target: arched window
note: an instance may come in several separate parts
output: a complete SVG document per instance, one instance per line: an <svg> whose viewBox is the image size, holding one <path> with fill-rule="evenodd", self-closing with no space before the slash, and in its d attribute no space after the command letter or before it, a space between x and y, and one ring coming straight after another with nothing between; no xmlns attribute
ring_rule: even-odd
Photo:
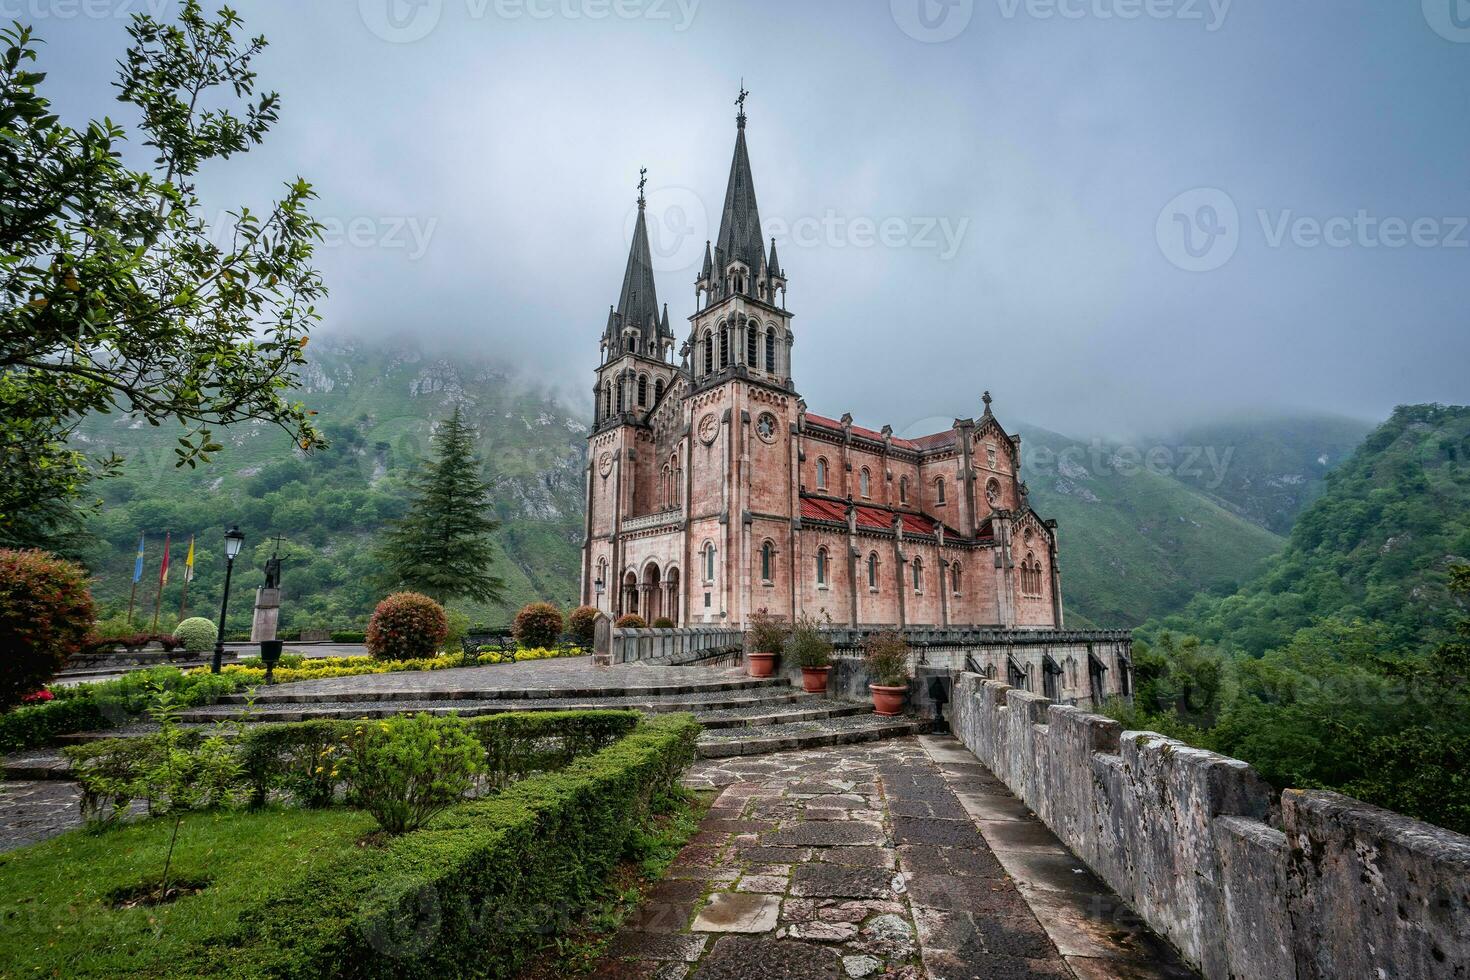
<svg viewBox="0 0 1470 980"><path fill-rule="evenodd" d="M899 486L899 500L901 504L907 504L907 499L908 481L906 476L900 477Z"/></svg>
<svg viewBox="0 0 1470 980"><path fill-rule="evenodd" d="M655 382L654 399L655 404L659 403L662 399L664 390L664 383L663 379L657 379Z"/></svg>
<svg viewBox="0 0 1470 980"><path fill-rule="evenodd" d="M753 368L758 366L758 333L756 323L751 320L746 333L746 364Z"/></svg>
<svg viewBox="0 0 1470 980"><path fill-rule="evenodd" d="M865 466L860 473L860 492L862 496L866 498L871 496L871 484L870 471Z"/></svg>
<svg viewBox="0 0 1470 980"><path fill-rule="evenodd" d="M936 488L936 504L941 505L946 504L945 480L941 477L936 480L935 486Z"/></svg>
<svg viewBox="0 0 1470 980"><path fill-rule="evenodd" d="M823 490L827 489L828 475L828 465L827 460L823 457L819 457L816 462L816 489Z"/></svg>
<svg viewBox="0 0 1470 980"><path fill-rule="evenodd" d="M702 346L703 350L703 370L705 374L709 374L713 372L713 344L711 332L706 330L703 336Z"/></svg>
<svg viewBox="0 0 1470 980"><path fill-rule="evenodd" d="M720 329L720 354L719 361L721 370L729 365L730 356L729 345L729 327L725 324L721 324Z"/></svg>
<svg viewBox="0 0 1470 980"><path fill-rule="evenodd" d="M768 374L776 374L776 332L774 328L768 328L766 332L765 341L766 346L765 351L765 369Z"/></svg>
<svg viewBox="0 0 1470 980"><path fill-rule="evenodd" d="M822 547L818 549L816 557L816 567L817 585L824 586L827 582L829 555L826 547Z"/></svg>
<svg viewBox="0 0 1470 980"><path fill-rule="evenodd" d="M715 575L715 545L711 542L707 542L704 547L704 563L705 579L707 583L714 581Z"/></svg>
<svg viewBox="0 0 1470 980"><path fill-rule="evenodd" d="M951 581L953 594L958 598L962 592L962 571L961 566L954 563L951 567Z"/></svg>
<svg viewBox="0 0 1470 980"><path fill-rule="evenodd" d="M648 385L648 378L646 374L640 374L638 380L638 403L639 407L646 407L647 403Z"/></svg>
<svg viewBox="0 0 1470 980"><path fill-rule="evenodd" d="M913 587L916 593L922 592L923 575L922 560L916 557L913 561L912 565Z"/></svg>
<svg viewBox="0 0 1470 980"><path fill-rule="evenodd" d="M764 582L770 582L773 578L773 565L774 547L771 541L767 541L763 543L761 551L761 577Z"/></svg>
<svg viewBox="0 0 1470 980"><path fill-rule="evenodd" d="M867 563L867 575L869 589L878 590L878 557L875 551L868 556Z"/></svg>
<svg viewBox="0 0 1470 980"><path fill-rule="evenodd" d="M625 387L623 378L619 378L617 382L617 410L619 414L625 412Z"/></svg>

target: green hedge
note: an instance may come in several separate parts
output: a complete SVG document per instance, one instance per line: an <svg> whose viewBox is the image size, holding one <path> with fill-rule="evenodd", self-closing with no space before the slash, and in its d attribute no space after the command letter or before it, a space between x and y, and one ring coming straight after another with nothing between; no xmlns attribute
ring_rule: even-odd
<svg viewBox="0 0 1470 980"><path fill-rule="evenodd" d="M646 822L657 799L673 790L683 769L692 761L699 727L687 714L651 720L598 753L575 760L564 770L530 777L491 797L463 804L435 819L427 828L372 847L358 847L344 859L322 865L243 912L236 933L190 951L177 966L178 976L416 978L468 975L510 978L592 899Z"/></svg>

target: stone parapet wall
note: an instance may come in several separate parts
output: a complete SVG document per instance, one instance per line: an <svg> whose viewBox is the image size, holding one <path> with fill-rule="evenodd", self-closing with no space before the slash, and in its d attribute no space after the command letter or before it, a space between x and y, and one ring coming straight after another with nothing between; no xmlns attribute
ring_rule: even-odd
<svg viewBox="0 0 1470 980"><path fill-rule="evenodd" d="M664 629L613 628L608 630L610 663L651 662L674 664L714 659L717 655L737 656L743 645L743 631L725 628L696 626L686 628Z"/></svg>
<svg viewBox="0 0 1470 980"><path fill-rule="evenodd" d="M1280 796L1247 764L1147 732L1124 732L1116 721L963 671L954 682L950 718L955 735L1152 927L1210 980L1328 980L1332 978L1464 978L1470 975L1470 839L1330 792L1290 790Z"/></svg>

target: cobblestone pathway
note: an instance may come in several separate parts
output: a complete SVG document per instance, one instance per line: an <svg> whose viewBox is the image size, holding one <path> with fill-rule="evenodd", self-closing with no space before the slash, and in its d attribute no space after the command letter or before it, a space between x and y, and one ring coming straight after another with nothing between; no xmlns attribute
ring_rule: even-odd
<svg viewBox="0 0 1470 980"><path fill-rule="evenodd" d="M1089 978L1191 978L1166 947L1115 912L1078 864L1063 870L1067 877L1084 876L1089 885L1063 880L1072 897L1052 904L1046 879L1026 873L1018 886L978 828L969 807L988 801L1003 820L1008 792L952 740L907 738L896 741L700 763L685 778L689 786L721 790L700 831L612 944L595 977L712 980L810 978ZM1020 833L1033 855L1055 859L1035 833ZM1038 919L1033 902L1055 921L1049 930ZM1076 908L1091 909L1092 922L1076 922ZM1107 936L1088 948L1074 937ZM1049 893L1028 900L1022 889ZM1023 807L1013 823L1026 825Z"/></svg>
<svg viewBox="0 0 1470 980"><path fill-rule="evenodd" d="M0 781L0 852L12 850L56 835L81 825L78 803L79 789L74 783L47 780L43 781Z"/></svg>

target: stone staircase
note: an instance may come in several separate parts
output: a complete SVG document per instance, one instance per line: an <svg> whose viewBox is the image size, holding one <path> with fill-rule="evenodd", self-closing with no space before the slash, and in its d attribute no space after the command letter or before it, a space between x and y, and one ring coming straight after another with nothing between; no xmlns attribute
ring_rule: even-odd
<svg viewBox="0 0 1470 980"><path fill-rule="evenodd" d="M873 714L871 704L848 702L802 692L780 678L754 679L732 671L692 669L688 682L630 686L460 689L428 692L418 689L298 693L290 688L257 690L252 700L244 695L229 696L216 705L187 710L180 717L185 726L202 727L243 717L250 724L327 719L383 718L403 713L456 714L467 717L511 711L546 711L608 708L636 710L647 713L691 712L704 727L697 750L701 758L754 755L899 737L928 731L928 724L909 717L883 718ZM42 751L6 759L6 779L69 778L65 764L55 752ZM60 741L71 743L148 734L154 726L141 724L124 728L65 736Z"/></svg>

